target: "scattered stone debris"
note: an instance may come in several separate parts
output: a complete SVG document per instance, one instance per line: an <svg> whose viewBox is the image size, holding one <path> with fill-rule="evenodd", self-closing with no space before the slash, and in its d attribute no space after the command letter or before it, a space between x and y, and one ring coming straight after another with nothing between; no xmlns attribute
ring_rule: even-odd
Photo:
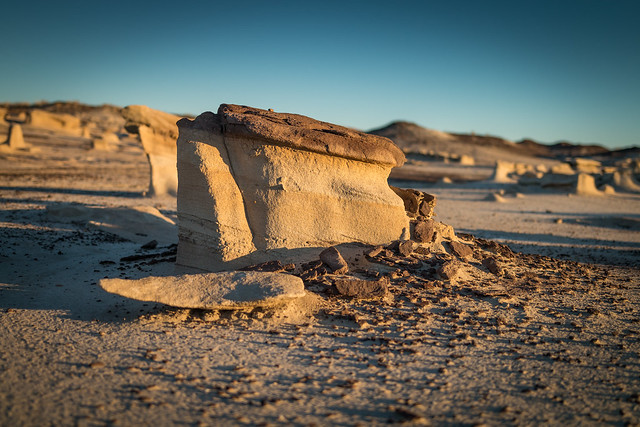
<svg viewBox="0 0 640 427"><path fill-rule="evenodd" d="M249 266L239 269L239 271L249 271L272 272L276 272L293 271L295 268L295 264L284 264L278 260L273 260L262 263Z"/></svg>

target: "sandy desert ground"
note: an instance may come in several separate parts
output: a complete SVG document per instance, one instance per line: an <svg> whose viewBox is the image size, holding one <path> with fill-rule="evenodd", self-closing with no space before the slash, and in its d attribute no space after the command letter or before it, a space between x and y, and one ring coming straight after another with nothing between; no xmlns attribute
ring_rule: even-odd
<svg viewBox="0 0 640 427"><path fill-rule="evenodd" d="M97 284L104 277L134 278L173 274L176 238L176 199L145 199L148 165L137 140L125 136L114 151L93 150L88 139L25 127L25 138L36 150L0 154L0 425L373 425L386 423L429 425L639 425L640 417L640 195L578 196L484 182L441 184L395 181L393 185L418 188L437 196L436 219L454 227L480 251L492 251L506 271L502 276L491 275L475 258L465 264L459 280L442 282L427 274L439 259L415 256L410 261L422 265L412 271L401 262L391 267L360 259L367 269L390 277L390 294L383 299L357 300L338 298L315 283L308 286L308 297L282 308L245 311L208 311L181 309L127 299L104 292ZM487 201L487 196L503 190L505 202ZM443 173L463 166L433 164ZM490 169L475 167L468 173L490 175ZM154 239L157 247L143 246Z"/></svg>

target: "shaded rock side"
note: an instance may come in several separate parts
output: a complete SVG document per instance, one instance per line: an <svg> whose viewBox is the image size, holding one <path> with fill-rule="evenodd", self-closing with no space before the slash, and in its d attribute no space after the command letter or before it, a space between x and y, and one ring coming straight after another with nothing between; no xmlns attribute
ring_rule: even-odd
<svg viewBox="0 0 640 427"><path fill-rule="evenodd" d="M271 252L294 254L301 248L316 248L351 242L379 244L408 237L409 224L402 200L388 187L387 180L391 168L402 163L404 158L401 151L387 139L359 133L353 130L321 122L302 116L222 104L217 114L207 112L192 120L179 120L178 157L179 180L178 199L179 237L178 264L210 271L234 268L275 258Z"/></svg>
<svg viewBox="0 0 640 427"><path fill-rule="evenodd" d="M178 135L178 129L176 123L182 117L160 111L141 105L132 105L124 108L121 113L126 120L125 129L129 132L138 135L150 165L150 182L147 196L163 196L167 195L176 196L178 183L176 160L177 151L176 142Z"/></svg>
<svg viewBox="0 0 640 427"><path fill-rule="evenodd" d="M640 184L635 178L631 169L622 169L613 173L612 182L616 189L625 192L640 193Z"/></svg>
<svg viewBox="0 0 640 427"><path fill-rule="evenodd" d="M278 305L305 295L303 279L287 274L264 272L226 272L218 273L188 274L164 277L148 277L136 280L116 279L100 279L100 285L105 291L141 301L156 302L176 307L204 309L237 309L255 307L265 307Z"/></svg>

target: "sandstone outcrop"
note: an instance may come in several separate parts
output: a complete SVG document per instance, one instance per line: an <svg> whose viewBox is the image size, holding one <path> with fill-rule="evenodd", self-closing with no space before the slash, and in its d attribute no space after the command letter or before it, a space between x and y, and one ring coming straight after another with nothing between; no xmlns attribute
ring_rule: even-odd
<svg viewBox="0 0 640 427"><path fill-rule="evenodd" d="M578 173L575 186L575 193L578 195L603 195L604 193L597 188L595 183L595 179L592 175L585 173Z"/></svg>
<svg viewBox="0 0 640 427"><path fill-rule="evenodd" d="M62 113L52 113L47 111L36 109L34 109L29 112L27 121L30 126L55 131L59 131L74 135L81 136L82 134L81 120L73 115Z"/></svg>
<svg viewBox="0 0 640 427"><path fill-rule="evenodd" d="M569 163L561 163L551 167L551 173L557 175L571 175L575 174L575 171Z"/></svg>
<svg viewBox="0 0 640 427"><path fill-rule="evenodd" d="M496 183L512 183L515 181L509 176L515 172L516 168L514 163L498 160L495 165L494 171L492 175L489 180Z"/></svg>
<svg viewBox="0 0 640 427"><path fill-rule="evenodd" d="M176 196L178 184L176 161L176 141L178 137L178 130L176 123L182 117L160 111L141 105L132 105L124 108L121 113L126 120L125 129L129 132L138 135L150 164L150 182L147 196Z"/></svg>
<svg viewBox="0 0 640 427"><path fill-rule="evenodd" d="M575 158L570 161L571 166L579 173L598 174L602 173L602 163L596 160L585 158Z"/></svg>
<svg viewBox="0 0 640 427"><path fill-rule="evenodd" d="M621 168L613 174L612 180L615 187L617 189L624 192L640 193L640 183L637 182L631 169L629 168Z"/></svg>
<svg viewBox="0 0 640 427"><path fill-rule="evenodd" d="M216 114L207 111L193 120L183 119L178 122L179 133L177 154L179 182L178 194L179 242L177 264L209 271L231 269L274 259L286 260L306 252L317 257L318 249L342 243L357 242L372 244L385 244L393 240L409 238L409 222L402 199L393 192L386 181L391 169L404 163L404 154L390 140L294 114L286 114L240 106L222 104Z"/></svg>

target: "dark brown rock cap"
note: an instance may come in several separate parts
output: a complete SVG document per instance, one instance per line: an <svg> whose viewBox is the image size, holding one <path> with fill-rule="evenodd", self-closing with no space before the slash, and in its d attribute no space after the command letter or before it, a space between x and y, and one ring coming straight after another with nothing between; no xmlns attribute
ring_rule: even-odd
<svg viewBox="0 0 640 427"><path fill-rule="evenodd" d="M220 131L225 135L259 139L266 143L372 163L394 166L401 166L406 160L402 151L390 140L384 137L368 134L344 127L316 120L302 115L276 112L241 105L223 104L219 107L217 116L210 112L203 113L194 120L183 119L178 122L178 127L206 129L219 127Z"/></svg>

